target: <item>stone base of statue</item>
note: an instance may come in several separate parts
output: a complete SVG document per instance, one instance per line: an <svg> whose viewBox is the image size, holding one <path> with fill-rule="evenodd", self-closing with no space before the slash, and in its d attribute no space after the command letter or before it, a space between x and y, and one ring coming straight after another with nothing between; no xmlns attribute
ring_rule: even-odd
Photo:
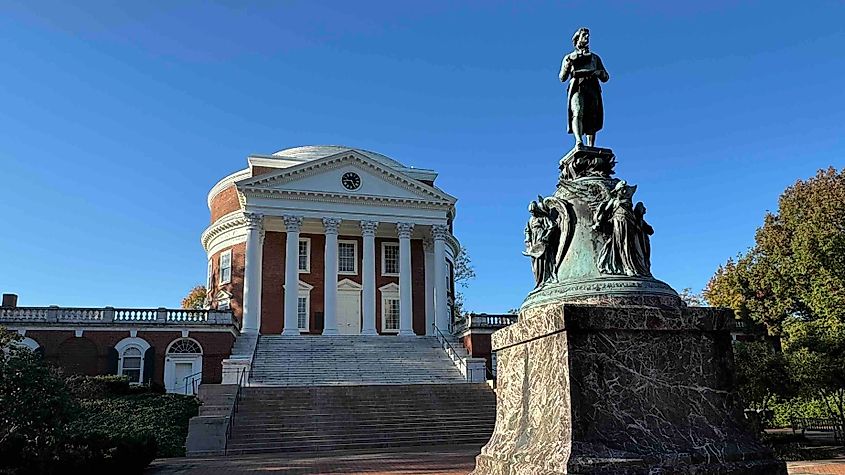
<svg viewBox="0 0 845 475"><path fill-rule="evenodd" d="M518 323L493 334L493 350L497 352L497 412L495 432L478 457L474 474L740 474L785 475L785 463L775 460L770 451L760 444L743 417L741 406L732 390L733 365L730 330L734 318L730 310L679 306L671 297L655 296L606 297L602 305L562 304L539 305L521 311Z"/></svg>

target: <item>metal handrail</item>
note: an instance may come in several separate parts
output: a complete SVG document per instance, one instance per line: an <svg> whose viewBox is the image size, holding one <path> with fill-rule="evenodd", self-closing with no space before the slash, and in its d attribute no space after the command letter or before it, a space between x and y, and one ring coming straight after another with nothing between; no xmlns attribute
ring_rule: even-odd
<svg viewBox="0 0 845 475"><path fill-rule="evenodd" d="M185 377L184 379L185 395L189 394L188 391L188 379L192 379L192 393L190 394L196 395L197 391L196 380L192 378L194 378L199 375L202 375L202 371L200 371Z"/></svg>
<svg viewBox="0 0 845 475"><path fill-rule="evenodd" d="M238 412L241 395L241 390L244 384L244 379L246 374L246 370L242 368L239 375L237 388L226 430L226 436L224 448L224 455L227 455L228 443L231 437L231 433L233 428L236 414Z"/></svg>
<svg viewBox="0 0 845 475"><path fill-rule="evenodd" d="M466 362L463 359L459 357L457 352L453 346L446 339L445 335L441 331L436 325L437 324L432 323L432 326L435 331L435 334L440 342L442 347L449 355L451 359L459 364L463 369L464 376L467 374Z"/></svg>

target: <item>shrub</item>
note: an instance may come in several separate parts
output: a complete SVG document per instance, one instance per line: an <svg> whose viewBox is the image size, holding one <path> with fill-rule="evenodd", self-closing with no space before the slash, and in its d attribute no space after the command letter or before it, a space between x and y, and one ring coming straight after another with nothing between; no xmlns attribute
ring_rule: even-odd
<svg viewBox="0 0 845 475"><path fill-rule="evenodd" d="M158 450L157 456L162 457L180 456L184 454L189 419L198 413L199 401L196 397L171 394L156 394L149 391L145 393L106 397L107 398L81 400L80 404L82 408L80 416L72 424L73 430L77 432L93 431L111 434L128 434L133 435L151 433L156 438Z"/></svg>
<svg viewBox="0 0 845 475"><path fill-rule="evenodd" d="M792 420L799 418L827 418L832 417L827 405L822 400L797 397L787 400L777 400L769 406L773 411L773 417L771 423L772 427L790 427Z"/></svg>

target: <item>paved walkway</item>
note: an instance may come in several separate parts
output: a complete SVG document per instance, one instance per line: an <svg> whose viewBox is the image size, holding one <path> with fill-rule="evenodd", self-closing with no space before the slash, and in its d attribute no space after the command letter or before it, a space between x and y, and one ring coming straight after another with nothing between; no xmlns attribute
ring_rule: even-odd
<svg viewBox="0 0 845 475"><path fill-rule="evenodd" d="M480 447L476 446L455 446L451 447L424 447L417 450L409 449L376 453L351 453L287 454L283 455L269 454L218 457L161 459L154 462L145 473L152 474L210 474L239 474L272 473L302 475L309 474L363 474L420 475L424 474L451 475L465 475L474 468L474 459ZM845 475L845 457L829 460L788 462L789 475L831 474Z"/></svg>

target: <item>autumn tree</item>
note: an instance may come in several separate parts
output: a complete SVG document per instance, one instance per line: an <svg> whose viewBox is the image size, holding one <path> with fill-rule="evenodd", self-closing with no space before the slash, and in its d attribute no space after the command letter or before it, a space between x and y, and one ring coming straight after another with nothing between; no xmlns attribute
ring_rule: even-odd
<svg viewBox="0 0 845 475"><path fill-rule="evenodd" d="M202 309L206 307L207 290L204 286L198 285L191 289L187 295L183 299L181 303L182 308L187 309Z"/></svg>
<svg viewBox="0 0 845 475"><path fill-rule="evenodd" d="M766 213L763 225L756 231L754 247L719 268L706 287L704 294L710 305L734 308L738 317L765 324L770 334L781 336L790 376L806 395L821 398L845 422L845 205L845 173L830 168L818 172L813 178L798 181L783 192L779 199L777 213Z"/></svg>

